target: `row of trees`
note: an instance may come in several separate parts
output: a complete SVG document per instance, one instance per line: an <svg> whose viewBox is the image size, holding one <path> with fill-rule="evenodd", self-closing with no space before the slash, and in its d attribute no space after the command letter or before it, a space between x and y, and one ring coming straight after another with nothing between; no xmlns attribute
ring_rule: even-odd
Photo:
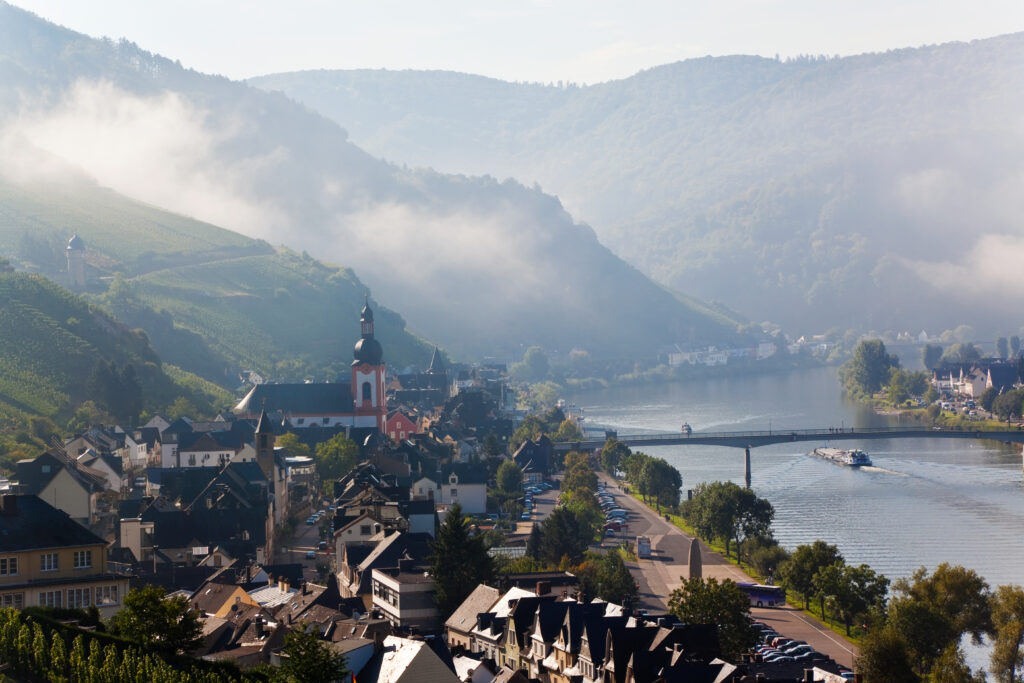
<svg viewBox="0 0 1024 683"><path fill-rule="evenodd" d="M527 440L536 440L545 434L554 442L574 442L583 440L582 432L576 422L567 419L563 411L556 406L542 413L527 415L519 426L513 433L509 444L512 452Z"/></svg>
<svg viewBox="0 0 1024 683"><path fill-rule="evenodd" d="M978 645L987 637L993 645L989 670L998 683L1013 683L1021 680L1024 672L1024 589L1014 585L1000 586L993 592L986 582L972 570L943 563L930 575L923 567L910 577L896 582L887 609L876 618L877 626L862 644L858 667L870 683L883 683L928 680L946 683L974 683L987 680L983 672L972 672L965 663L960 641L968 636Z"/></svg>
<svg viewBox="0 0 1024 683"><path fill-rule="evenodd" d="M620 468L624 471L626 478L647 503L654 502L660 515L662 507L676 509L680 502L680 492L682 485L682 477L678 470L662 458L655 458L640 452L630 452L621 459Z"/></svg>

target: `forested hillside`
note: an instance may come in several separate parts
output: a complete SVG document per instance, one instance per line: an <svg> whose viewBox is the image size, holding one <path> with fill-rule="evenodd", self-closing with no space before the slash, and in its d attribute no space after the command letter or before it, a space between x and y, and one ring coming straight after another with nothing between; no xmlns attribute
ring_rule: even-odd
<svg viewBox="0 0 1024 683"><path fill-rule="evenodd" d="M412 329L458 355L502 355L515 360L526 347L536 343L555 353L583 348L600 357L650 357L671 343L724 343L735 339L736 322L666 291L600 245L590 228L575 221L555 198L514 181L412 170L377 159L348 141L346 132L335 123L279 94L184 69L127 41L93 40L0 2L0 116L11 139L72 163L118 193L352 268L380 300L401 311ZM19 167L17 176L40 179L39 163L5 164Z"/></svg>
<svg viewBox="0 0 1024 683"><path fill-rule="evenodd" d="M578 88L507 83L463 74L404 71L313 71L252 79L260 87L282 91L339 122L368 151L399 162L456 172L510 175L558 195L573 214L592 225L604 243L657 280L707 299L716 299L756 319L773 318L801 329L820 330L833 326L936 332L966 322L984 330L1001 328L1008 296L1016 308L1024 303L1015 264L1024 254L1019 197L1024 189L1024 131L1019 124L1024 98L1024 34L851 57L779 60L740 56L694 59L650 69L623 80Z"/></svg>

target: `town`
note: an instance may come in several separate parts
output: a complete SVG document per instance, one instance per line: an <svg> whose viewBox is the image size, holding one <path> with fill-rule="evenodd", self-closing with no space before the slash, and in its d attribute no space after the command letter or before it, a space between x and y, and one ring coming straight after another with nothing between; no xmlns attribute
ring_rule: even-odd
<svg viewBox="0 0 1024 683"><path fill-rule="evenodd" d="M375 337L373 310L365 303L348 382L253 385L231 410L210 421L154 416L141 426L91 425L32 459L19 461L0 498L0 605L22 611L71 642L82 633L99 647L124 648L124 641L100 639L103 630L139 642L130 625L146 623L146 645L165 655L190 658L197 670L231 677L303 666L303 680L335 680L345 670L361 681L543 681L554 683L658 681L839 680L848 669L804 645L801 661L767 662L712 622L681 619L669 609L669 590L650 586L658 569L637 570L637 562L653 563L661 551L635 532L662 523L656 513L618 489L626 486L598 470L626 469L623 444L594 453L559 454L552 441L581 441L580 426L558 406L540 415L520 415L503 366L451 367L436 348L426 370L389 376L383 343ZM650 482L637 484L665 505L679 505L679 472L652 458ZM40 657L18 670L40 677L74 674L73 664ZM17 661L17 623L0 644L9 661ZM701 581L700 550L684 578ZM308 672L317 660L326 668L322 679ZM173 615L155 626L151 612Z"/></svg>

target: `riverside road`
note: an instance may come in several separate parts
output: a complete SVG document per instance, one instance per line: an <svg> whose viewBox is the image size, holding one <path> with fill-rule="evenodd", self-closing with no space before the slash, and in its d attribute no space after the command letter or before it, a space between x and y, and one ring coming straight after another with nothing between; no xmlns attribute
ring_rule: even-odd
<svg viewBox="0 0 1024 683"><path fill-rule="evenodd" d="M638 582L640 606L653 611L667 610L668 596L690 574L687 564L691 537L656 514L639 501L619 490L617 482L606 475L599 474L618 504L629 512L627 531L607 539L606 543L621 539L629 539L641 535L650 537L654 550L652 559L626 563ZM840 664L851 667L857 654L856 647L795 609L787 608L751 608L753 617L767 624L785 636L806 642L816 650L831 657ZM701 543L702 576L719 580L754 581L737 567Z"/></svg>

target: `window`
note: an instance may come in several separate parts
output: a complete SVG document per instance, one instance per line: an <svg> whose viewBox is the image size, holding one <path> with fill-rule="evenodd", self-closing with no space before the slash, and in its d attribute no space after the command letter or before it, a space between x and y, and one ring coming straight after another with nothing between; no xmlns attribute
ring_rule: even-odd
<svg viewBox="0 0 1024 683"><path fill-rule="evenodd" d="M193 466L197 465L196 464L196 455L194 454L189 454L188 461L188 465Z"/></svg>
<svg viewBox="0 0 1024 683"><path fill-rule="evenodd" d="M24 593L11 593L9 594L0 595L0 607L7 608L22 609L24 606Z"/></svg>
<svg viewBox="0 0 1024 683"><path fill-rule="evenodd" d="M40 556L41 562L41 566L40 564L41 571L55 571L59 569L58 560L58 553L44 553Z"/></svg>
<svg viewBox="0 0 1024 683"><path fill-rule="evenodd" d="M100 606L110 605L114 605L118 604L118 585L107 585L105 586L97 586L95 593L95 603Z"/></svg>
<svg viewBox="0 0 1024 683"><path fill-rule="evenodd" d="M0 558L0 576L13 576L18 574L18 558L14 557L8 558Z"/></svg>
<svg viewBox="0 0 1024 683"><path fill-rule="evenodd" d="M67 589L67 607L70 608L88 607L91 603L91 588L85 588Z"/></svg>
<svg viewBox="0 0 1024 683"><path fill-rule="evenodd" d="M368 382L364 382L362 385L362 397L363 401L370 401L372 397L372 385Z"/></svg>
<svg viewBox="0 0 1024 683"><path fill-rule="evenodd" d="M304 418L298 418L295 422L299 425L303 425L305 421Z"/></svg>
<svg viewBox="0 0 1024 683"><path fill-rule="evenodd" d="M43 591L39 593L39 606L59 608L62 606L62 591L59 590L55 591Z"/></svg>
<svg viewBox="0 0 1024 683"><path fill-rule="evenodd" d="M73 565L75 569L82 568L92 568L91 557L92 550L85 550L83 551L74 551L74 561Z"/></svg>
<svg viewBox="0 0 1024 683"><path fill-rule="evenodd" d="M457 488L452 488L450 494L451 498L454 499L458 497L458 495Z"/></svg>
<svg viewBox="0 0 1024 683"><path fill-rule="evenodd" d="M371 527L367 524L368 525L361 525L360 528L360 534L363 535L370 535L370 531Z"/></svg>
<svg viewBox="0 0 1024 683"><path fill-rule="evenodd" d="M44 473L48 473L52 470L50 465L42 465L41 468L41 472Z"/></svg>
<svg viewBox="0 0 1024 683"><path fill-rule="evenodd" d="M322 418L322 424L326 425L329 424L329 420L330 418L325 416L325 417Z"/></svg>

